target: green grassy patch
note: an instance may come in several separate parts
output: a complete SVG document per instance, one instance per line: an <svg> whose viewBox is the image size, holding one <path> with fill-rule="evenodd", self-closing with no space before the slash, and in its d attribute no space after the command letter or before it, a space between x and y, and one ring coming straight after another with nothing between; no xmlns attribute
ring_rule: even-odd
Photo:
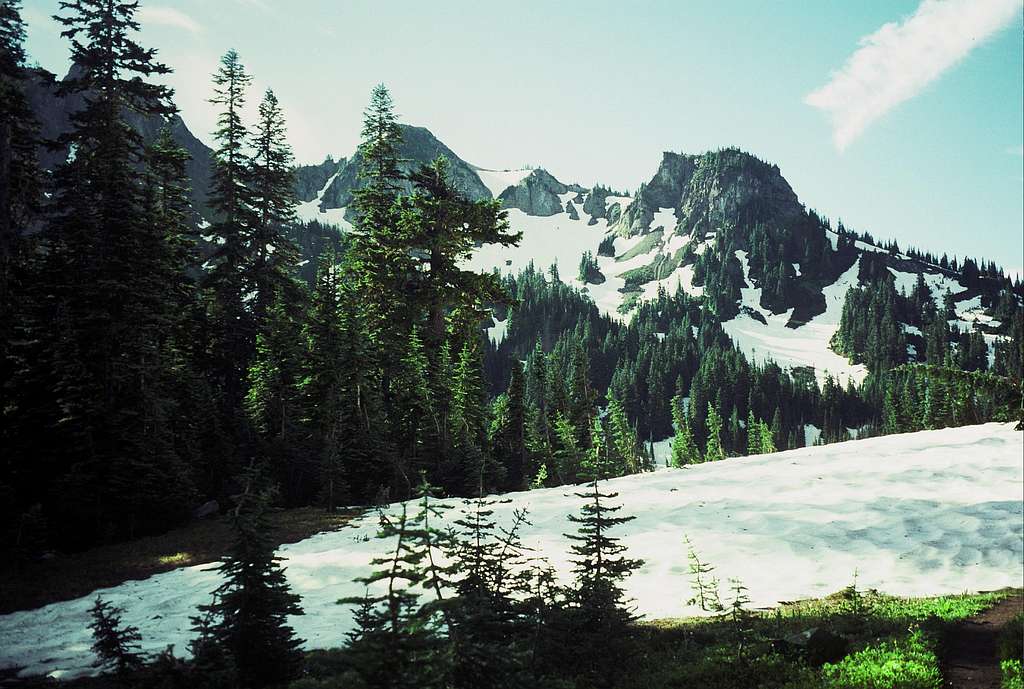
<svg viewBox="0 0 1024 689"><path fill-rule="evenodd" d="M616 258L616 261L622 262L627 261L637 256L647 254L660 244L663 233L663 231L659 230L645 235L635 246Z"/></svg>
<svg viewBox="0 0 1024 689"><path fill-rule="evenodd" d="M934 642L926 637L920 630L915 630L907 638L884 641L870 645L835 664L826 664L822 669L824 686L833 689L939 689L942 680L937 657L934 650Z"/></svg>

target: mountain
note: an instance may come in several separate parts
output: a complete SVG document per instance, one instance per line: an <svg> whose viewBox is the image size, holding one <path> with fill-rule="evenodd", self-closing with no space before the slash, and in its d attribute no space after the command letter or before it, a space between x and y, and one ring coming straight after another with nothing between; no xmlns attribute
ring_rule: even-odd
<svg viewBox="0 0 1024 689"><path fill-rule="evenodd" d="M471 200L498 198L523 237L519 247L482 246L467 264L474 269L514 275L531 263L543 270L557 263L562 280L586 293L604 314L625 319L643 302L680 290L703 303L747 357L813 373L821 382L828 373L842 380L863 381L872 363L895 364L922 359L927 349L925 302L946 307L947 325L973 337L991 362L995 348L1009 339L1024 293L992 264L980 268L974 261L953 262L917 252L903 253L895 244L880 246L867 235L858 236L806 209L777 166L733 147L696 155L665 151L654 175L631 196L597 185L590 188L562 181L543 169L492 170L471 164L422 127L402 125L401 168L405 173L442 155L448 159L454 185ZM295 167L296 215L307 224L294 237L303 252L303 276L310 280L319 252L350 226L352 193L359 185L360 154ZM60 96L54 76L37 69L27 96L49 140L68 130L69 114L80 106L80 98ZM188 168L195 209L206 217L212 151L191 133L179 115L168 120L174 139L192 155ZM872 312L862 295L858 313L844 315L850 290L887 294L889 319L877 305ZM872 320L886 321L887 354L868 352ZM161 118L136 118L132 123L149 141L165 123ZM67 152L44 151L43 164L52 168ZM509 323L503 318L491 333L499 339Z"/></svg>
<svg viewBox="0 0 1024 689"><path fill-rule="evenodd" d="M982 276L973 262L943 265L929 255L902 253L896 245L881 247L823 219L805 208L778 168L736 148L695 155L666 152L653 176L629 198L599 186L584 190L532 173L501 194L513 227L524 232L519 247L484 247L469 261L473 268L515 274L531 263L542 269L557 263L562 280L586 292L604 313L622 318L632 313L641 302L655 299L661 289L671 294L680 289L705 304L748 357L807 372L823 383L827 375L860 383L870 370L866 341L844 349L842 327L847 294L851 289L889 293L894 307L892 340L898 343L886 364L923 360L925 345L920 332L926 320L920 301L911 305L909 296L920 281L935 304L949 302L948 327L981 340L991 363L995 347L1010 340L1012 314L1021 306L1021 289L992 266ZM492 332L500 340L509 324L500 321ZM589 251L588 265L580 265Z"/></svg>
<svg viewBox="0 0 1024 689"><path fill-rule="evenodd" d="M191 181L191 194L193 207L201 217L208 214L207 201L210 181L212 150L193 135L179 115L173 115L168 120L155 116L140 116L130 112L127 120L141 134L146 142L152 141L163 126L168 126L176 143L189 153L190 159L186 165L186 171ZM58 93L59 85L55 76L43 69L31 70L31 77L26 83L26 98L40 125L40 136L45 141L53 141L70 130L70 116L82 107L82 94L63 95ZM52 169L68 155L66 149L41 147L39 153L40 162L44 169ZM75 76L74 66L65 79Z"/></svg>
<svg viewBox="0 0 1024 689"><path fill-rule="evenodd" d="M349 159L342 159L335 163L329 158L319 165L296 167L297 190L299 197L304 203L298 212L303 219L338 224L340 220L351 221L351 212L346 212L353 198L352 192L360 185L358 173L362 158L357 150ZM492 192L483 183L472 165L468 164L441 142L426 128L401 124L402 142L398 149L399 167L402 172L407 174L441 156L446 157L449 161L451 177L457 189L473 200L492 198ZM411 184L406 182L404 186L404 192L411 192Z"/></svg>

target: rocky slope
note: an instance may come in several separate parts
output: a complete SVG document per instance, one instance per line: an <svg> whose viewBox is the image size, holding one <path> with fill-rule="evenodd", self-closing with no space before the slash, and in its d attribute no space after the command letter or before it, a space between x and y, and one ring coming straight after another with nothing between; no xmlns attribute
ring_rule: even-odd
<svg viewBox="0 0 1024 689"><path fill-rule="evenodd" d="M191 155L186 165L186 171L191 181L191 195L194 208L201 217L208 213L207 204L211 166L211 149L194 136L180 116L176 114L165 121L162 117L143 117L133 114L129 116L130 123L141 133L145 141L151 141L163 126L168 126L175 141ZM82 107L82 98L81 94L63 95L58 93L58 81L54 75L42 69L36 69L26 88L27 99L40 125L40 136L43 141L53 141L70 129L70 115ZM67 151L41 146L39 150L39 159L44 169L51 169L67 157Z"/></svg>
<svg viewBox="0 0 1024 689"><path fill-rule="evenodd" d="M516 272L531 262L542 268L558 263L562 279L586 291L604 312L620 317L628 315L640 301L655 298L660 290L688 292L716 314L735 341L754 359L772 358L786 366L813 368L820 377L826 370L842 378L861 380L866 370L831 351L847 291L889 272L897 287L909 293L920 275L937 301L948 292L954 305L949 323L965 330L981 327L990 346L1005 336L1006 324L996 320L990 307L1005 285L997 280L966 280L962 274L861 241L806 210L777 167L735 148L695 155L665 152L653 176L630 197L599 185L589 188L560 181L544 169L490 170L470 164L423 127L402 125L401 168L407 172L442 155L448 159L454 184L471 200L498 198L508 211L513 229L524 231L520 247L482 247L469 263L478 270ZM317 235L298 239L308 266L315 265L316 249L350 227L352 191L359 186L360 155L353 155L295 168L299 218L318 222L299 231ZM45 138L52 139L67 130L70 116L81 100L57 95L54 76L39 70L28 94ZM195 208L205 216L212 151L191 133L179 116L167 121L176 140L193 156L188 166ZM138 118L132 123L148 140L166 123L160 118ZM42 151L44 165L52 168L67 152ZM593 256L578 270L587 251ZM908 341L917 344L907 323Z"/></svg>

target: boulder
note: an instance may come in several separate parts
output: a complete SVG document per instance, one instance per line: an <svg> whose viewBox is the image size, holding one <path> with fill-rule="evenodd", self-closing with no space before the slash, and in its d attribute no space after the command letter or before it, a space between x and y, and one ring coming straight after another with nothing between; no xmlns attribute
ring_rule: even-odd
<svg viewBox="0 0 1024 689"><path fill-rule="evenodd" d="M210 500L200 506L194 510L193 515L196 519L202 519L219 514L220 510L219 503L215 500Z"/></svg>

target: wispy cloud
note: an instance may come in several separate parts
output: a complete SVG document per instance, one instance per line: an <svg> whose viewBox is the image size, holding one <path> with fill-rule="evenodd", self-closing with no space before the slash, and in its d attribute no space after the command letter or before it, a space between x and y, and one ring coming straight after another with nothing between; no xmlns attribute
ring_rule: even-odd
<svg viewBox="0 0 1024 689"><path fill-rule="evenodd" d="M1012 146L1006 149L1006 153L1019 157L1024 157L1024 145L1020 145L1018 146Z"/></svg>
<svg viewBox="0 0 1024 689"><path fill-rule="evenodd" d="M1022 6L1020 0L923 0L913 15L898 22L890 22L860 40L859 47L840 70L834 73L828 83L806 96L804 102L829 114L832 120L834 143L841 152L872 123L897 105L917 95L931 82L962 59L973 49L1013 20Z"/></svg>
<svg viewBox="0 0 1024 689"><path fill-rule="evenodd" d="M202 29L201 25L185 13L173 8L160 6L144 6L139 8L135 15L137 20L144 25L154 25L165 26L183 29L193 33L199 33Z"/></svg>

